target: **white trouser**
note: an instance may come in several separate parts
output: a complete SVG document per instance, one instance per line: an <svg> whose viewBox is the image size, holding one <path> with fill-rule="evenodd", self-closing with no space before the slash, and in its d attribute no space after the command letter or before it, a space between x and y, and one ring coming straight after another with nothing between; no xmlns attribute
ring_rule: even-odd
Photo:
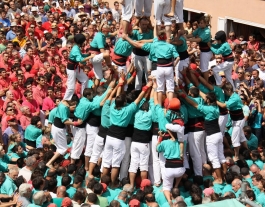
<svg viewBox="0 0 265 207"><path fill-rule="evenodd" d="M150 148L149 143L145 143L133 142L131 144L131 160L130 165L129 172L136 173L138 169L139 167L140 169L140 171L148 171L148 165L150 152Z"/></svg>
<svg viewBox="0 0 265 207"><path fill-rule="evenodd" d="M87 136L86 147L84 155L90 157L92 153L93 147L94 142L99 130L99 127L90 126L89 124L86 124L86 132Z"/></svg>
<svg viewBox="0 0 265 207"><path fill-rule="evenodd" d="M247 140L244 134L243 129L243 128L245 124L245 119L241 119L243 120L233 121L232 122L232 127L233 127L231 139L233 147L239 147L241 143Z"/></svg>
<svg viewBox="0 0 265 207"><path fill-rule="evenodd" d="M71 151L71 158L74 159L79 159L84 147L86 139L86 132L85 128L81 128L75 127L73 128L73 132L74 138L73 143Z"/></svg>
<svg viewBox="0 0 265 207"><path fill-rule="evenodd" d="M157 82L157 92L164 92L165 87L166 85L166 92L174 92L174 80L173 67L161 67L157 66L156 78Z"/></svg>
<svg viewBox="0 0 265 207"><path fill-rule="evenodd" d="M206 136L206 140L207 152L208 158L212 164L213 168L216 169L221 167L220 163L225 163L226 161L225 156L224 158L223 141L223 137L221 133L222 132L219 132L208 136Z"/></svg>
<svg viewBox="0 0 265 207"><path fill-rule="evenodd" d="M102 163L103 167L108 168L110 168L110 166L115 167L120 167L120 164L125 154L125 145L124 140L121 140L107 135L106 140L105 147L104 149Z"/></svg>
<svg viewBox="0 0 265 207"><path fill-rule="evenodd" d="M157 135L153 135L152 138L152 152L153 164L154 180L154 184L159 185L161 184L161 169L160 165L159 154L156 149L157 144L158 140L158 136Z"/></svg>
<svg viewBox="0 0 265 207"><path fill-rule="evenodd" d="M40 112L39 116L41 120L42 126L47 126L45 124L45 120L46 116L44 111L42 110L40 110Z"/></svg>
<svg viewBox="0 0 265 207"><path fill-rule="evenodd" d="M66 132L66 128L60 128L56 127L53 123L51 130L51 134L54 140L56 148L57 148L56 151L57 152L62 155L64 155L68 148L67 143Z"/></svg>
<svg viewBox="0 0 265 207"><path fill-rule="evenodd" d="M232 69L234 62L234 61L229 62L227 61L226 61L222 63L221 64L216 66L212 69L214 73L214 76L216 81L216 85L220 85L222 84L220 75L219 74L220 71L223 71L225 74L226 78L232 85L235 91L234 81L233 83L232 76Z"/></svg>
<svg viewBox="0 0 265 207"><path fill-rule="evenodd" d="M148 179L152 182L150 183L154 184L154 178L153 165L153 161L152 152L153 154L152 150L153 152L152 145L152 141L149 142L150 152L149 156L148 169Z"/></svg>
<svg viewBox="0 0 265 207"><path fill-rule="evenodd" d="M74 93L75 89L76 79L78 79L81 84L82 88L81 89L81 95L83 95L83 90L86 88L88 79L87 75L86 75L81 68L80 70L78 66L76 69L77 70L71 70L67 69L67 88L64 96L64 100L71 100L72 97Z"/></svg>
<svg viewBox="0 0 265 207"><path fill-rule="evenodd" d="M116 65L113 61L112 64L112 65L117 66L118 76L119 77L121 76L119 75L123 72L125 74L127 74L127 69L126 65L124 66L120 66ZM127 82L123 87L124 87L124 91L127 91L128 87L128 86Z"/></svg>
<svg viewBox="0 0 265 207"><path fill-rule="evenodd" d="M177 79L181 79L184 83L182 75L180 72L185 68L189 66L189 58L187 58L183 60L180 60L177 64L175 68L175 74L177 78Z"/></svg>
<svg viewBox="0 0 265 207"><path fill-rule="evenodd" d="M93 66L95 77L95 78L99 80L103 78L102 64L103 58L104 60L103 55L103 53L101 53L95 56L91 59L91 62Z"/></svg>
<svg viewBox="0 0 265 207"><path fill-rule="evenodd" d="M134 62L135 68L136 66L137 74L135 80L135 90L141 90L142 86L142 81L143 71L147 82L148 75L148 71L152 70L151 69L151 62L148 57L149 56L141 56L135 55Z"/></svg>
<svg viewBox="0 0 265 207"><path fill-rule="evenodd" d="M159 159L161 171L161 176L163 181L164 180L163 173L162 173L165 168L166 157L165 159L164 154L165 153L161 152L159 154Z"/></svg>
<svg viewBox="0 0 265 207"><path fill-rule="evenodd" d="M152 2L152 0L136 0L135 5L135 16L138 17L144 16L149 17L151 16ZM145 10L144 11L144 12L141 11Z"/></svg>
<svg viewBox="0 0 265 207"><path fill-rule="evenodd" d="M195 175L199 175L202 176L202 167L206 162L205 143L205 131L200 131L196 132L188 132L189 152L193 162L193 166Z"/></svg>
<svg viewBox="0 0 265 207"><path fill-rule="evenodd" d="M185 169L189 169L190 168L189 163L189 157L187 155L187 150L188 138L188 134L185 134L184 137L185 142L184 143L184 149L183 153L184 165Z"/></svg>
<svg viewBox="0 0 265 207"><path fill-rule="evenodd" d="M220 115L218 119L219 127L220 127L220 131L222 134L222 136L224 136L226 127L226 124L228 120L228 114L224 115Z"/></svg>
<svg viewBox="0 0 265 207"><path fill-rule="evenodd" d="M202 72L207 72L209 69L209 62L213 55L214 54L210 51L208 52L201 52L200 55L200 68Z"/></svg>
<svg viewBox="0 0 265 207"><path fill-rule="evenodd" d="M89 162L93 163L97 163L99 158L100 158L102 151L103 153L104 143L104 138L103 138L98 135L97 135L94 142L92 153L91 157Z"/></svg>
<svg viewBox="0 0 265 207"><path fill-rule="evenodd" d="M175 14L173 20L176 20L176 23L182 23L184 22L183 13L183 1L185 0L177 0L176 3L175 10Z"/></svg>
<svg viewBox="0 0 265 207"><path fill-rule="evenodd" d="M155 0L154 3L154 12L156 23L157 26L161 25L161 20L163 21L165 26L168 26L172 24L171 18L169 18L163 15L170 13L168 12L170 12L171 5L170 0Z"/></svg>
<svg viewBox="0 0 265 207"><path fill-rule="evenodd" d="M165 168L162 170L163 182L163 191L165 190L170 191L172 189L173 185L174 179L177 178L181 177L185 172L185 168L183 167L179 167L181 168Z"/></svg>
<svg viewBox="0 0 265 207"><path fill-rule="evenodd" d="M128 170L130 163L130 157L131 141L131 137L126 137L124 141L125 145L125 150L126 152L122 160L122 162L120 170L120 180L122 180L124 178L128 176Z"/></svg>
<svg viewBox="0 0 265 207"><path fill-rule="evenodd" d="M134 0L124 0L124 7L122 4L122 20L125 21L130 22L133 14L134 8Z"/></svg>

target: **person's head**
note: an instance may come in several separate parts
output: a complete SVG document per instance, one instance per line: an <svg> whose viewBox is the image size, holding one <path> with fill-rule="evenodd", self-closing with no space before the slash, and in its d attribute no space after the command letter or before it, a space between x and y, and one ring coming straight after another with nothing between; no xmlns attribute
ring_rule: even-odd
<svg viewBox="0 0 265 207"><path fill-rule="evenodd" d="M83 193L77 191L74 195L73 198L74 201L76 202L80 205L81 204L85 201L86 197Z"/></svg>
<svg viewBox="0 0 265 207"><path fill-rule="evenodd" d="M265 188L265 180L263 179L262 179L258 181L257 184L257 188L262 192L264 192Z"/></svg>
<svg viewBox="0 0 265 207"><path fill-rule="evenodd" d="M35 205L37 205L42 206L45 201L46 201L46 197L44 191L39 191L37 192L33 195L32 199Z"/></svg>
<svg viewBox="0 0 265 207"><path fill-rule="evenodd" d="M226 42L226 33L223 31L218 31L215 35L215 41L216 39L218 43L221 44Z"/></svg>
<svg viewBox="0 0 265 207"><path fill-rule="evenodd" d="M118 196L118 199L122 200L126 202L128 194L126 193L128 192L122 191L121 191Z"/></svg>
<svg viewBox="0 0 265 207"><path fill-rule="evenodd" d="M12 180L16 180L17 176L18 178L19 169L17 167L13 167L9 169L9 171L8 175Z"/></svg>
<svg viewBox="0 0 265 207"><path fill-rule="evenodd" d="M189 90L189 93L188 94L193 97L195 97L193 98L199 97L199 89L195 87L191 87Z"/></svg>
<svg viewBox="0 0 265 207"><path fill-rule="evenodd" d="M56 194L58 198L62 198L65 197L66 193L66 187L64 186L59 186L57 189Z"/></svg>
<svg viewBox="0 0 265 207"><path fill-rule="evenodd" d="M223 88L225 95L229 96L230 97L233 93L233 87L231 83L229 82L227 83L225 83L223 87Z"/></svg>
<svg viewBox="0 0 265 207"><path fill-rule="evenodd" d="M142 30L143 31L147 31L148 27L150 23L148 19L146 18L141 18L139 22L139 25Z"/></svg>
<svg viewBox="0 0 265 207"><path fill-rule="evenodd" d="M241 79L239 80L244 79L245 72L244 71L242 68L238 68L237 72L238 76L238 78Z"/></svg>
<svg viewBox="0 0 265 207"><path fill-rule="evenodd" d="M38 163L37 162L36 158L33 156L31 156L27 158L25 162L28 169L30 169L32 171L36 168Z"/></svg>
<svg viewBox="0 0 265 207"><path fill-rule="evenodd" d="M6 74L6 70L4 68L0 68L0 76L3 78L5 78L7 73Z"/></svg>
<svg viewBox="0 0 265 207"><path fill-rule="evenodd" d="M229 38L230 40L234 40L236 37L235 36L235 32L231 31L229 33Z"/></svg>
<svg viewBox="0 0 265 207"><path fill-rule="evenodd" d="M42 176L38 176L32 180L32 184L35 189L38 190L43 190L43 189L45 185L45 184L44 180Z"/></svg>
<svg viewBox="0 0 265 207"><path fill-rule="evenodd" d="M30 199L32 191L31 189L31 185L26 183L24 183L20 185L19 188L19 195L22 197L26 197L24 198Z"/></svg>
<svg viewBox="0 0 265 207"><path fill-rule="evenodd" d="M233 192L237 192L241 187L242 181L239 179L237 178L233 180L232 185L232 189L235 191Z"/></svg>
<svg viewBox="0 0 265 207"><path fill-rule="evenodd" d="M41 128L41 124L42 126L41 121L41 120L39 116L33 116L31 119L31 125L36 126L36 127Z"/></svg>
<svg viewBox="0 0 265 207"><path fill-rule="evenodd" d="M252 76L255 81L258 77L259 79L259 71L255 69L255 70L252 71Z"/></svg>
<svg viewBox="0 0 265 207"><path fill-rule="evenodd" d="M250 126L245 126L243 127L244 135L247 137L245 138L249 138L251 136L252 132L252 130Z"/></svg>
<svg viewBox="0 0 265 207"><path fill-rule="evenodd" d="M89 193L87 197L87 202L91 205L96 204L98 200L98 198L96 194L94 193Z"/></svg>
<svg viewBox="0 0 265 207"><path fill-rule="evenodd" d="M255 42L256 38L254 34L250 34L249 37L249 41L252 42L250 43Z"/></svg>

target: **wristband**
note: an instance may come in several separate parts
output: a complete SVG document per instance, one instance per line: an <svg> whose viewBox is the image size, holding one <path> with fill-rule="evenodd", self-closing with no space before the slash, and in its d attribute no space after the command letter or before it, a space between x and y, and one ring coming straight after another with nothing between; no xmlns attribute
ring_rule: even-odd
<svg viewBox="0 0 265 207"><path fill-rule="evenodd" d="M149 88L148 86L144 86L143 88L142 86L142 91L146 92Z"/></svg>
<svg viewBox="0 0 265 207"><path fill-rule="evenodd" d="M76 126L80 124L76 121L74 121L73 124L73 126Z"/></svg>
<svg viewBox="0 0 265 207"><path fill-rule="evenodd" d="M159 136L158 139L158 143L161 143L163 141L163 137Z"/></svg>
<svg viewBox="0 0 265 207"><path fill-rule="evenodd" d="M180 97L185 99L186 98L186 94L181 94Z"/></svg>
<svg viewBox="0 0 265 207"><path fill-rule="evenodd" d="M185 87L183 85L179 85L179 88L182 89ZM179 90L178 92L180 92Z"/></svg>
<svg viewBox="0 0 265 207"><path fill-rule="evenodd" d="M200 74L196 72L195 75L198 79L200 76Z"/></svg>
<svg viewBox="0 0 265 207"><path fill-rule="evenodd" d="M182 74L183 77L186 78L186 74Z"/></svg>
<svg viewBox="0 0 265 207"><path fill-rule="evenodd" d="M135 70L132 75L134 77L136 77L137 74Z"/></svg>
<svg viewBox="0 0 265 207"><path fill-rule="evenodd" d="M123 83L119 83L118 86L123 86Z"/></svg>

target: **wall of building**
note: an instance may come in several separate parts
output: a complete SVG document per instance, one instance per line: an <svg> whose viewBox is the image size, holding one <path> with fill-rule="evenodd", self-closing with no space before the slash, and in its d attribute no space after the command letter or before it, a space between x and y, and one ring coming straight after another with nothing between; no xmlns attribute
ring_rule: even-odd
<svg viewBox="0 0 265 207"><path fill-rule="evenodd" d="M232 17L238 19L245 20L249 22L254 22L265 26L265 1L259 0L184 0L184 6L185 8L204 12L205 13L211 14L213 18L211 22L212 26L212 32L216 32L218 29L218 17L222 17L223 18L228 17Z"/></svg>

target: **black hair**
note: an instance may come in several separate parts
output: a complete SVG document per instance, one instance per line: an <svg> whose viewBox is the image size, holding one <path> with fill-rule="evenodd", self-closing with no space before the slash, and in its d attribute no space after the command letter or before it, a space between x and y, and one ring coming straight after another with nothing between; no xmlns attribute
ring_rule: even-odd
<svg viewBox="0 0 265 207"><path fill-rule="evenodd" d="M93 188L94 193L98 195L100 195L102 193L103 189L103 187L101 183L96 183Z"/></svg>

